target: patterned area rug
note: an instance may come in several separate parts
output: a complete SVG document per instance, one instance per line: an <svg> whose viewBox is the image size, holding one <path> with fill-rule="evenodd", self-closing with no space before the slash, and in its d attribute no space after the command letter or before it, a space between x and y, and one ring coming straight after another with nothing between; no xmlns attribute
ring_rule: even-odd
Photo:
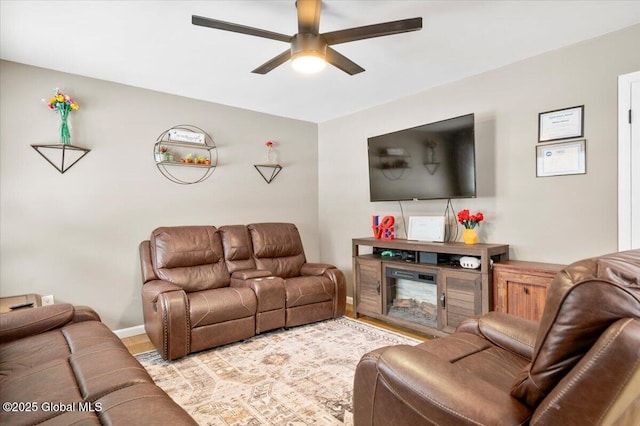
<svg viewBox="0 0 640 426"><path fill-rule="evenodd" d="M362 356L373 349L388 345L403 344L416 345L419 341L344 317L335 319L289 329L270 332L236 343L190 355L172 362L162 360L156 351L143 353L136 356L156 382L201 425L352 425L352 391L355 367Z"/></svg>

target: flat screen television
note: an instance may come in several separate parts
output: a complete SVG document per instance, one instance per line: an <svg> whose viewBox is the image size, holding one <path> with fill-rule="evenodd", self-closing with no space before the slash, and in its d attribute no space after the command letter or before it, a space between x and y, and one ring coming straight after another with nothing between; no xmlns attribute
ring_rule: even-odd
<svg viewBox="0 0 640 426"><path fill-rule="evenodd" d="M368 153L370 198L371 202L384 201L423 200L458 198L471 198L476 196L474 113L458 117L431 123L378 136L368 138Z"/></svg>

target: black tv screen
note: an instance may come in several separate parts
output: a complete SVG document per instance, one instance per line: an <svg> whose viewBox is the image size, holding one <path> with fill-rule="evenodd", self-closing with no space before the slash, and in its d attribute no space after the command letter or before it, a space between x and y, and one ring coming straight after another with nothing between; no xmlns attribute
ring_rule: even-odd
<svg viewBox="0 0 640 426"><path fill-rule="evenodd" d="M378 136L368 138L368 149L370 198L371 202L382 201L420 200L476 197L474 113L462 116L427 124Z"/></svg>

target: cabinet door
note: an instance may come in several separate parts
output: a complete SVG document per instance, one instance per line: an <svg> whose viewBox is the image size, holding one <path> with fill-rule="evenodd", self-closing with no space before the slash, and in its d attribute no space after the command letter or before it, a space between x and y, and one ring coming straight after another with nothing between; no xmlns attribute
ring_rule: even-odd
<svg viewBox="0 0 640 426"><path fill-rule="evenodd" d="M454 332L457 326L464 320L482 312L482 275L478 273L450 270L442 270L441 274L442 282L440 299L441 315L440 315L442 322L441 327L444 332L450 333Z"/></svg>
<svg viewBox="0 0 640 426"><path fill-rule="evenodd" d="M494 286L496 295L495 306L496 311L509 313L524 318L536 321L540 321L543 314L548 287L553 278L552 274L542 275L544 274L536 275L530 272L526 273L516 270L508 270L496 269L494 272Z"/></svg>
<svg viewBox="0 0 640 426"><path fill-rule="evenodd" d="M356 293L356 305L355 310L359 313L368 313L382 314L382 290L381 273L382 267L380 261L368 259L356 258L355 284L354 282Z"/></svg>
<svg viewBox="0 0 640 426"><path fill-rule="evenodd" d="M536 321L540 321L544 308L546 298L547 290L546 286L532 284L513 281L507 281L507 312L514 315Z"/></svg>

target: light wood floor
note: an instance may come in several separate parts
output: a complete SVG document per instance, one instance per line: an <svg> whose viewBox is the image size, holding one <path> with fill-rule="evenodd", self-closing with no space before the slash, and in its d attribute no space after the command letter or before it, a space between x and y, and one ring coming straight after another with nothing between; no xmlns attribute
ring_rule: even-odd
<svg viewBox="0 0 640 426"><path fill-rule="evenodd" d="M360 316L357 320L372 325L388 330L396 332L423 341L432 338L431 336L423 334L410 330L391 325L377 319L364 316ZM129 351L133 355L148 351L155 349L146 334L142 334L121 339ZM353 312L352 305L347 305L346 316L353 318Z"/></svg>

